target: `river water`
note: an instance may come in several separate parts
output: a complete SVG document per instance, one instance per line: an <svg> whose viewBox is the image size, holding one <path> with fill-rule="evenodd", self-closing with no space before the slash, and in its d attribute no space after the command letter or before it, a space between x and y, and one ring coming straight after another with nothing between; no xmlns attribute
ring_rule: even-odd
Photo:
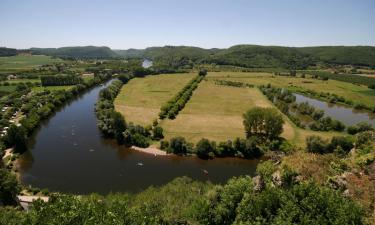
<svg viewBox="0 0 375 225"><path fill-rule="evenodd" d="M99 91L105 86L98 86L85 93L61 109L50 119L43 123L30 139L29 150L20 157L18 167L21 175L20 180L24 184L40 188L47 188L52 191L59 191L68 193L83 194L95 192L103 194L111 192L137 192L146 188L151 185L158 186L166 183L179 176L188 176L194 179L204 181L210 181L214 183L223 183L233 176L246 175L253 175L258 161L233 158L219 158L212 160L202 160L195 157L186 157L172 156L164 157L151 155L134 151L118 145L114 141L103 138L96 124L96 117L94 111L94 107ZM208 175L205 175L204 170L208 170Z"/></svg>
<svg viewBox="0 0 375 225"><path fill-rule="evenodd" d="M375 113L368 112L361 110L357 110L343 105L333 104L322 101L308 97L298 94L294 94L296 97L296 103L306 102L318 109L324 110L325 114L329 116L334 119L338 120L348 126L356 124L364 121L375 126Z"/></svg>

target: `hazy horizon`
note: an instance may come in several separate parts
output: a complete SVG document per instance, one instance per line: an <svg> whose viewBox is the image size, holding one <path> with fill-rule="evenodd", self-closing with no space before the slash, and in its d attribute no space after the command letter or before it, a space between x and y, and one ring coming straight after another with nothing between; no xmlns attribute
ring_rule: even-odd
<svg viewBox="0 0 375 225"><path fill-rule="evenodd" d="M0 5L0 28L2 32L0 39L0 46L21 49L26 49L31 47L48 48L54 48L72 46L107 46L113 49L142 49L149 47L170 45L175 46L192 46L204 48L227 48L234 45L247 44L274 46L304 47L321 46L375 46L375 31L374 27L375 15L375 2L370 0L341 0L305 2L295 0L283 1L271 0L261 1L257 0L215 1L211 0L203 1L194 0L186 2L168 0L156 1L119 1L115 0L105 1L68 0L63 2L41 0L19 1L1 0Z"/></svg>

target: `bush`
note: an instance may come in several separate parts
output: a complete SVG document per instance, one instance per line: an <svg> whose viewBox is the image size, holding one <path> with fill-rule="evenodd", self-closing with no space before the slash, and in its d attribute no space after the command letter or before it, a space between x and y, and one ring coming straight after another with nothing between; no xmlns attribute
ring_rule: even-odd
<svg viewBox="0 0 375 225"><path fill-rule="evenodd" d="M159 126L155 126L153 129L153 139L158 140L162 139L163 138L164 138L163 132L163 128Z"/></svg>
<svg viewBox="0 0 375 225"><path fill-rule="evenodd" d="M196 144L195 151L198 157L207 159L208 158L212 158L212 157L214 153L216 148L216 144L213 142L211 142L207 139L203 138Z"/></svg>
<svg viewBox="0 0 375 225"><path fill-rule="evenodd" d="M321 154L326 153L326 152L328 148L328 141L323 139L319 136L312 135L314 136L308 136L306 139L306 149L308 152L315 153L319 153Z"/></svg>
<svg viewBox="0 0 375 225"><path fill-rule="evenodd" d="M170 139L170 143L169 145L168 152L169 152L176 154L186 154L188 149L187 144L187 143L184 137L175 137Z"/></svg>

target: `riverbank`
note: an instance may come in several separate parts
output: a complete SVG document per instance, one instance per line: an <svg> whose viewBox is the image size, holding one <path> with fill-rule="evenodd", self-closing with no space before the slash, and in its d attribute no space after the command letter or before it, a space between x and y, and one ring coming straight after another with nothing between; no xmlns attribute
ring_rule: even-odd
<svg viewBox="0 0 375 225"><path fill-rule="evenodd" d="M148 148L143 148L135 146L132 146L131 149L139 152L150 154L157 156L168 156L172 154L169 154L165 151L163 151L153 146L147 147Z"/></svg>

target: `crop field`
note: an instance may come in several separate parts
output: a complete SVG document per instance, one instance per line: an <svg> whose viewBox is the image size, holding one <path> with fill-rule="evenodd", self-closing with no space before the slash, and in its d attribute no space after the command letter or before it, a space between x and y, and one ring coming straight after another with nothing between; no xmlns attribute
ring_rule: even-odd
<svg viewBox="0 0 375 225"><path fill-rule="evenodd" d="M224 141L238 137L245 137L242 115L249 109L255 106L266 107L274 107L257 88L241 88L215 85L214 82L204 80L199 85L198 89L194 91L194 94L183 110L179 113L176 119L172 120L166 119L160 122L165 131L165 136L167 140L172 137L179 136L185 137L188 141L197 142L202 138L206 138L217 141ZM295 135L294 130L291 124L287 122L284 127L283 137L289 139L293 139Z"/></svg>
<svg viewBox="0 0 375 225"><path fill-rule="evenodd" d="M304 89L313 90L319 92L326 92L333 93L346 98L355 102L361 99L361 103L371 106L375 106L375 90L366 87L353 84L346 82L339 81L335 80L330 80L326 81L308 78L304 78L281 76L274 76L269 73L253 73L231 72L210 72L206 78L211 80L216 79L221 79L225 80L238 81L248 83L256 85L264 85L270 83L275 86L281 87L285 87L292 90Z"/></svg>
<svg viewBox="0 0 375 225"><path fill-rule="evenodd" d="M21 55L17 55L19 56L1 57L0 58L0 71L3 72L13 72L31 69L35 67L40 66L46 64L51 64L56 62L60 62L63 60L59 59L55 59L49 56L37 55L27 56Z"/></svg>
<svg viewBox="0 0 375 225"><path fill-rule="evenodd" d="M174 96L178 92L192 79L196 76L195 72L190 74L165 74L152 76L148 76L144 78L135 78L129 81L129 83L123 86L114 103L116 110L122 113L127 121L142 125L150 125L154 119L158 118L160 107Z"/></svg>

